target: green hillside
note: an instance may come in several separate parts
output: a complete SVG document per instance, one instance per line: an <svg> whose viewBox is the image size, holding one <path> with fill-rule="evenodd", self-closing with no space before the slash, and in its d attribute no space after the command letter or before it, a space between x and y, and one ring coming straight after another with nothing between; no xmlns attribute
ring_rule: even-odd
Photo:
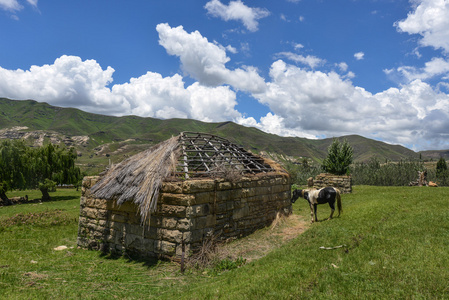
<svg viewBox="0 0 449 300"><path fill-rule="evenodd" d="M78 150L79 156L78 162L93 173L100 170L111 161L115 163L152 145L160 142L178 134L183 131L206 132L227 138L232 142L256 153L263 151L296 158L306 157L318 162L324 159L332 139L313 140L294 137L281 137L273 134L269 134L255 128L241 126L232 122L208 123L187 119L172 119L164 120L131 116L117 117L88 113L77 109L56 107L45 103L28 100L19 101L0 98L0 132L4 132L0 138L26 138L35 143L42 140L60 141L69 146L74 146ZM366 161L375 156L380 160L397 160L420 157L418 153L398 145L392 145L355 135L345 136L354 149L354 161ZM20 129L10 130L14 127L21 127ZM83 137L86 142L79 142Z"/></svg>

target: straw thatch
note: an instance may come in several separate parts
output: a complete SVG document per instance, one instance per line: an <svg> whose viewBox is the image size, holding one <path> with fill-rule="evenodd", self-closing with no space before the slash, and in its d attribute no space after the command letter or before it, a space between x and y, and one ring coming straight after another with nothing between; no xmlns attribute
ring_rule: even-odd
<svg viewBox="0 0 449 300"><path fill-rule="evenodd" d="M91 191L96 197L104 199L116 199L119 205L132 200L139 208L141 216L143 222L148 219L151 213L155 211L160 187L164 179L172 173L176 167L177 159L179 156L179 136L172 138L134 156L112 167L100 180L96 185L92 187Z"/></svg>
<svg viewBox="0 0 449 300"><path fill-rule="evenodd" d="M214 177L220 176L229 169L237 170L240 174L249 173L269 172L274 170L269 165L265 164L263 159L252 154L222 138L210 134L183 132L178 136L172 138L136 155L114 166L92 187L91 191L95 197L105 199L115 199L120 206L126 201L133 201L139 208L142 222L146 221L152 213L156 211L160 188L164 180L169 176L173 175L181 179L186 179L205 176Z"/></svg>

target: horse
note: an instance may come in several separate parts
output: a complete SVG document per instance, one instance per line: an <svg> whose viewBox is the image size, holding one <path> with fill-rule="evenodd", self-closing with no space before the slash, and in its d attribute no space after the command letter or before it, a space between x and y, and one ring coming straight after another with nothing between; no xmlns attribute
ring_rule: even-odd
<svg viewBox="0 0 449 300"><path fill-rule="evenodd" d="M317 205L320 204L328 203L331 209L331 213L328 220L332 219L335 209L335 203L337 200L338 217L342 210L340 191L338 189L331 187L326 187L318 190L316 189L311 189L303 190L299 189L294 191L291 200L292 204L300 197L302 197L308 201L311 211L311 222L318 222L317 213Z"/></svg>

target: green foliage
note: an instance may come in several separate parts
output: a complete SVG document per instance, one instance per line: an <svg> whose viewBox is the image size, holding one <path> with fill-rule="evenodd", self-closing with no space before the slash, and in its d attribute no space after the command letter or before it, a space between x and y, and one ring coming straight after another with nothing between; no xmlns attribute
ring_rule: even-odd
<svg viewBox="0 0 449 300"><path fill-rule="evenodd" d="M387 186L406 186L411 182L417 180L418 172L425 169L423 164L421 161L415 160L401 161L397 163L390 162L383 164L380 163L377 158L373 158L367 163L356 163L352 166L351 171L354 186L355 185L364 185Z"/></svg>
<svg viewBox="0 0 449 300"><path fill-rule="evenodd" d="M74 148L66 149L50 143L38 148L33 148L26 146L25 142L21 140L3 140L0 144L0 195L3 200L6 198L5 193L9 190L19 189L17 190L39 188L43 193L44 198L49 198L48 191L54 190L56 184L78 184L82 176L79 168L75 166L75 161L77 157L76 152Z"/></svg>
<svg viewBox="0 0 449 300"><path fill-rule="evenodd" d="M407 160L396 162L388 162L381 164L377 158L373 158L367 163L356 163L351 166L351 171L353 183L355 185L393 186L408 186L410 182L415 182L418 178L418 171L427 171L427 180L436 182L441 186L449 185L448 178L443 175L448 173L446 173L433 170L427 170L423 162L419 160Z"/></svg>
<svg viewBox="0 0 449 300"><path fill-rule="evenodd" d="M26 177L29 176L27 167L29 160L29 149L22 140L2 140L0 143L0 190L3 192L13 189L21 189L26 187Z"/></svg>
<svg viewBox="0 0 449 300"><path fill-rule="evenodd" d="M213 276L220 275L222 272L230 270L236 269L242 266L246 263L246 259L242 258L243 257L239 257L235 260L228 258L226 258L221 260L216 263L208 274L212 275Z"/></svg>
<svg viewBox="0 0 449 300"><path fill-rule="evenodd" d="M319 174L323 172L321 166L315 164L311 164L306 160L302 160L304 161L300 164L286 163L284 166L287 171L290 175L292 184L295 184L299 186L303 185L307 185L307 179L310 177L314 177Z"/></svg>
<svg viewBox="0 0 449 300"><path fill-rule="evenodd" d="M440 185L448 185L449 183L449 172L447 164L444 158L442 156L437 163L436 168L436 179Z"/></svg>
<svg viewBox="0 0 449 300"><path fill-rule="evenodd" d="M53 181L47 178L43 180L45 181L41 183L40 182L38 187L41 192L45 192L43 191L50 192L55 192L56 190L56 182Z"/></svg>
<svg viewBox="0 0 449 300"><path fill-rule="evenodd" d="M442 157L440 157L439 161L438 161L436 166L437 174L440 172L442 172L448 170L447 164L444 158Z"/></svg>
<svg viewBox="0 0 449 300"><path fill-rule="evenodd" d="M328 149L328 154L323 163L323 168L326 172L337 175L344 175L349 173L349 168L353 160L353 150L346 139L342 143L337 139L333 139L332 143Z"/></svg>
<svg viewBox="0 0 449 300"><path fill-rule="evenodd" d="M30 181L29 188L34 188L43 183L47 179L54 181L58 184L76 184L79 180L81 176L80 168L75 167L75 161L77 157L74 148L66 149L50 143L35 150L31 166L33 177Z"/></svg>

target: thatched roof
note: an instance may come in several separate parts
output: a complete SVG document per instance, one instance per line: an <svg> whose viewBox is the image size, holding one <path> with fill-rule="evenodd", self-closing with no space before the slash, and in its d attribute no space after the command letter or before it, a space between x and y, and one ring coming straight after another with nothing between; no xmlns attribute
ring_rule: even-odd
<svg viewBox="0 0 449 300"><path fill-rule="evenodd" d="M196 177L220 177L229 170L237 171L241 174L253 174L273 171L270 165L266 164L263 159L252 154L220 137L208 134L184 132L179 135L154 146L149 149L131 157L110 168L91 189L94 196L104 199L116 199L119 205L127 201L132 201L138 205L143 221L147 220L151 213L155 211L160 188L164 180L170 176L175 176L181 179L188 179Z"/></svg>

